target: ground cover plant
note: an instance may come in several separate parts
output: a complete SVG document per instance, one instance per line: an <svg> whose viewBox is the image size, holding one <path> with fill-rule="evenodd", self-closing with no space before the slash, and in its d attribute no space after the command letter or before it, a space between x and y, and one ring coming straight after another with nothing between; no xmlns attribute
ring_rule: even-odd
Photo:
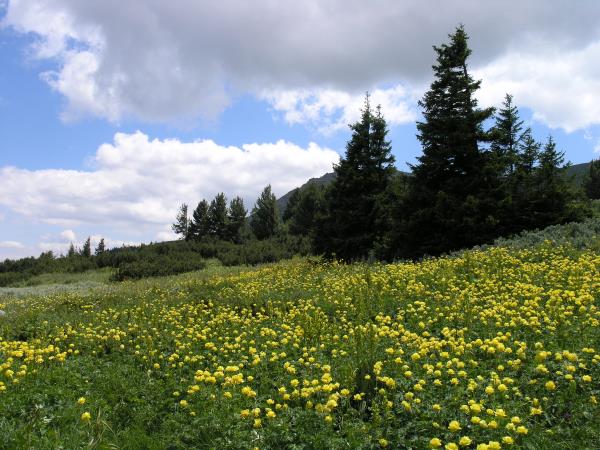
<svg viewBox="0 0 600 450"><path fill-rule="evenodd" d="M532 448L595 448L600 440L600 278L599 248L542 241L532 247L504 246L468 251L452 257L429 259L414 263L347 265L315 259L298 259L252 269L223 268L162 279L123 282L108 289L51 293L41 296L8 296L0 298L0 308L7 314L0 318L0 448L307 448Z"/></svg>

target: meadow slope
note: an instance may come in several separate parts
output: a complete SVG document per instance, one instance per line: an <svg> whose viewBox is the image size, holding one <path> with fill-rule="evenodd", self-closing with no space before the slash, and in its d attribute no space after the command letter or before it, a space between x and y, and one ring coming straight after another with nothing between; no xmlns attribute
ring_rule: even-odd
<svg viewBox="0 0 600 450"><path fill-rule="evenodd" d="M416 448L538 449L596 448L600 439L600 252L596 249L544 241L528 248L496 247L421 262L380 265L326 263L317 259L298 259L264 267L211 274L194 273L166 279L124 283L104 289L0 298L6 316L0 319L0 448L218 448L243 449Z"/></svg>

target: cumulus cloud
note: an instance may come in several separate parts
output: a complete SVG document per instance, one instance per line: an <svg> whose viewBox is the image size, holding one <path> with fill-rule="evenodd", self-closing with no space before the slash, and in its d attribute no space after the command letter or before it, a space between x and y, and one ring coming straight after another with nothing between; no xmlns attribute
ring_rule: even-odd
<svg viewBox="0 0 600 450"><path fill-rule="evenodd" d="M72 228L83 224L101 226L120 227L124 230L144 229L160 240L173 236L167 232L181 202L189 203L192 209L201 198L211 199L220 191L231 197L241 195L249 208L265 185L271 184L275 193L281 195L311 178L330 171L340 157L335 151L320 147L313 143L304 148L285 141L224 147L210 140L183 142L177 139L153 140L141 132L130 134L116 133L113 143L100 145L93 160L94 171L54 170L29 170L12 167L0 168L0 204L31 220L51 224L65 224L70 227L59 234L59 240L47 244L76 242L78 237Z"/></svg>
<svg viewBox="0 0 600 450"><path fill-rule="evenodd" d="M30 52L31 57L54 61L54 69L43 73L43 79L67 100L63 117L68 121L87 114L115 121L130 116L144 120L169 121L192 117L217 117L239 94L249 92L262 98L267 90L274 108L296 123L311 123L315 113L329 121L322 131L328 132L340 125L331 110L343 116L355 97L374 86L419 86L430 79L434 54L430 45L442 43L458 23L464 23L471 37L473 51L472 67L491 77L485 84L497 83L496 90L511 88L521 94L523 106L533 107L538 119L569 130L600 122L596 108L584 113L570 105L600 104L600 92L597 85L597 46L600 41L600 1L584 0L578 2L535 0L491 0L482 7L470 0L436 2L419 0L395 1L326 0L284 1L259 0L248 3L231 0L213 1L181 0L176 3L153 0L106 0L99 2L75 0L10 0L3 25L36 37ZM410 105L397 103L400 124L409 117ZM556 109L567 96L569 105L560 114ZM290 110L281 106L287 101L296 101ZM556 60L556 54L570 56Z"/></svg>
<svg viewBox="0 0 600 450"><path fill-rule="evenodd" d="M348 124L357 121L361 115L360 111L364 104L364 94L352 95L344 91L328 89L307 90L277 91L264 91L260 97L268 101L276 112L282 113L284 120L290 124L308 124L324 134L331 134L337 131L347 129ZM412 106L415 101L410 92L398 85L387 89L375 89L370 93L372 106L380 105L387 121L390 126L398 125L414 121L416 117L416 113Z"/></svg>
<svg viewBox="0 0 600 450"><path fill-rule="evenodd" d="M21 243L17 241L0 241L0 248L11 249L22 249L26 247Z"/></svg>
<svg viewBox="0 0 600 450"><path fill-rule="evenodd" d="M67 243L72 242L76 242L77 238L75 232L72 230L69 229L62 231L59 236L64 239Z"/></svg>
<svg viewBox="0 0 600 450"><path fill-rule="evenodd" d="M600 123L600 40L583 48L567 51L549 50L545 52L517 52L508 54L476 71L475 76L484 80L483 89L479 95L484 104L497 105L506 92L513 94L517 104L524 104L533 109L535 119L555 128L562 128L569 132Z"/></svg>

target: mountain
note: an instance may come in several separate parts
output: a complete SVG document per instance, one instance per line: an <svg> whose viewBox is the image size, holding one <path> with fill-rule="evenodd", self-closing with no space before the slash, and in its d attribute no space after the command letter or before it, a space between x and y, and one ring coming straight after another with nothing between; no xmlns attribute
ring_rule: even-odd
<svg viewBox="0 0 600 450"><path fill-rule="evenodd" d="M277 206L280 213L283 214L287 206L289 200L292 195L296 190L301 189L311 184L316 184L325 186L329 184L334 180L336 176L334 172L330 172L323 175L321 177L308 179L308 181L301 186L290 191L278 199L277 200ZM410 175L409 172L400 171L396 169L395 175Z"/></svg>
<svg viewBox="0 0 600 450"><path fill-rule="evenodd" d="M331 172L323 175L321 177L308 179L308 181L298 188L296 188L288 192L278 199L277 200L277 206L280 213L283 214L287 206L289 200L293 193L298 189L302 189L307 186L311 184L323 185L327 185L332 182L335 178L335 172Z"/></svg>
<svg viewBox="0 0 600 450"><path fill-rule="evenodd" d="M335 172L329 172L317 178L311 178L301 186L290 191L285 194L277 200L277 207L282 215L285 210L289 200L293 193L298 189L302 189L310 184L327 185L335 179ZM574 183L581 185L589 171L590 162L583 163L572 165L566 168L565 172L566 176L573 179ZM410 172L397 171L398 174L410 175Z"/></svg>
<svg viewBox="0 0 600 450"><path fill-rule="evenodd" d="M572 165L567 168L565 172L568 177L573 177L573 181L577 184L581 185L585 179L586 175L589 174L589 170L590 162L586 162L588 163L583 163Z"/></svg>

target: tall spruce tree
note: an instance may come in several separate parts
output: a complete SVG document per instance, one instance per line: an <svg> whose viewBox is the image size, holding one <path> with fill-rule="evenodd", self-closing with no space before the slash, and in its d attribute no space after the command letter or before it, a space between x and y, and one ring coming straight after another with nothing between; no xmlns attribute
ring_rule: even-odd
<svg viewBox="0 0 600 450"><path fill-rule="evenodd" d="M434 254L469 246L488 240L493 236L497 220L494 216L495 212L494 190L498 182L489 154L481 148L481 144L490 138L483 130L483 124L494 112L493 108L478 109L475 94L481 83L469 76L467 60L471 53L468 45L468 36L461 25L450 37L450 42L434 48L437 54L437 61L434 67L434 80L429 90L419 103L423 110L424 121L417 123L418 136L423 148L423 152L413 170L407 202L411 216L407 227L406 250L407 256L418 256L425 253Z"/></svg>
<svg viewBox="0 0 600 450"><path fill-rule="evenodd" d="M492 140L490 146L492 159L494 158L500 172L504 175L509 175L514 172L518 157L520 141L522 137L521 131L523 127L523 121L520 119L518 109L513 103L513 98L511 94L506 94L502 107L496 112L494 125L490 132L490 136Z"/></svg>
<svg viewBox="0 0 600 450"><path fill-rule="evenodd" d="M76 254L76 250L74 245L73 242L71 242L68 251L67 256L70 258L75 256Z"/></svg>
<svg viewBox="0 0 600 450"><path fill-rule="evenodd" d="M84 243L81 251L81 255L85 257L90 257L91 255L91 239L89 236Z"/></svg>
<svg viewBox="0 0 600 450"><path fill-rule="evenodd" d="M555 224L561 223L571 218L569 208L569 202L574 198L574 194L568 181L564 175L565 161L564 152L558 150L555 142L551 135L547 141L539 155L539 166L536 171L535 176L535 184L536 188L532 214L534 221L531 225L532 228L543 228Z"/></svg>
<svg viewBox="0 0 600 450"><path fill-rule="evenodd" d="M591 161L587 178L584 185L586 194L590 199L600 199L600 159Z"/></svg>
<svg viewBox="0 0 600 450"><path fill-rule="evenodd" d="M272 192L271 185L266 186L257 200L252 212L250 225L254 234L259 240L266 239L275 235L279 229L280 223L280 216L277 207L275 195Z"/></svg>
<svg viewBox="0 0 600 450"><path fill-rule="evenodd" d="M209 203L204 199L199 202L192 215L192 219L190 223L189 229L189 233L192 239L199 240L209 235L210 229L209 217L208 213L209 209Z"/></svg>
<svg viewBox="0 0 600 450"><path fill-rule="evenodd" d="M177 214L175 223L172 224L172 229L174 233L180 235L182 240L183 239L187 240L189 237L189 229L188 208L187 204L184 203L180 205L179 210Z"/></svg>
<svg viewBox="0 0 600 450"><path fill-rule="evenodd" d="M242 198L238 196L232 199L230 202L228 210L228 238L236 243L241 243L242 239L242 234L246 225L247 212Z"/></svg>
<svg viewBox="0 0 600 450"><path fill-rule="evenodd" d="M316 228L319 220L324 211L325 204L324 187L315 183L309 183L308 185L296 191L297 198L291 212L288 222L289 232L295 235L302 235L314 238L316 232Z"/></svg>
<svg viewBox="0 0 600 450"><path fill-rule="evenodd" d="M105 251L105 242L104 238L101 238L95 250L95 255L98 256L104 253Z"/></svg>
<svg viewBox="0 0 600 450"><path fill-rule="evenodd" d="M219 193L211 202L208 210L208 214L209 234L223 240L227 238L228 230L227 201L224 193Z"/></svg>
<svg viewBox="0 0 600 450"><path fill-rule="evenodd" d="M374 113L367 93L360 120L349 126L353 133L346 146L345 155L334 168L336 177L327 193L327 211L323 219L319 221L315 244L318 251L347 260L366 257L374 248L377 240L384 234L378 215L383 213L381 203L394 171L394 158L391 152L391 145L387 138L387 125L379 106Z"/></svg>
<svg viewBox="0 0 600 450"><path fill-rule="evenodd" d="M300 196L300 188L295 188L292 192L288 200L284 211L282 215L282 219L285 224L291 219L293 215Z"/></svg>
<svg viewBox="0 0 600 450"><path fill-rule="evenodd" d="M536 172L541 148L541 144L534 139L531 128L527 128L522 134L520 139L514 172L510 178L510 197L511 203L510 226L507 227L506 234L510 234L518 232L522 230L535 228L536 219L535 208L535 200L537 188L537 181Z"/></svg>

